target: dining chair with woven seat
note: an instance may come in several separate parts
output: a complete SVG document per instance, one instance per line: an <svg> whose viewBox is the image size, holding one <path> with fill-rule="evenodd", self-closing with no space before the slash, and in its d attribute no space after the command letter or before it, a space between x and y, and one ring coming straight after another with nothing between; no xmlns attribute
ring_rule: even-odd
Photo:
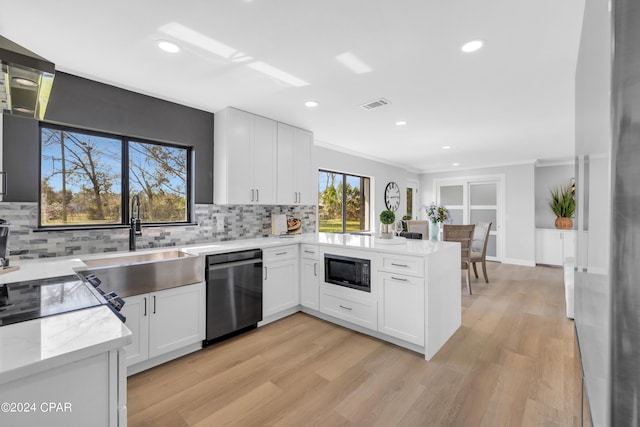
<svg viewBox="0 0 640 427"><path fill-rule="evenodd" d="M491 230L492 222L478 222L475 227L471 248L470 261L472 264L475 276L477 278L479 277L477 272L476 263L481 263L483 273L486 283L489 283L486 267L486 258L487 244L489 239L489 235Z"/></svg>
<svg viewBox="0 0 640 427"><path fill-rule="evenodd" d="M472 293L470 282L470 274L471 262L470 258L471 250L471 244L473 237L475 225L457 225L445 224L443 227L443 241L459 242L461 245L461 269L466 271L466 281L468 290L470 296Z"/></svg>

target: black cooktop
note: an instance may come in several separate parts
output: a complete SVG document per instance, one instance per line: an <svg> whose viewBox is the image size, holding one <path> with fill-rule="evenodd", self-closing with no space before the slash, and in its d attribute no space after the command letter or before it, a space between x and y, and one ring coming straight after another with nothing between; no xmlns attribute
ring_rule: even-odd
<svg viewBox="0 0 640 427"><path fill-rule="evenodd" d="M106 304L106 300L90 285L75 275L69 275L51 278L0 284L0 326L82 309L93 307Z"/></svg>

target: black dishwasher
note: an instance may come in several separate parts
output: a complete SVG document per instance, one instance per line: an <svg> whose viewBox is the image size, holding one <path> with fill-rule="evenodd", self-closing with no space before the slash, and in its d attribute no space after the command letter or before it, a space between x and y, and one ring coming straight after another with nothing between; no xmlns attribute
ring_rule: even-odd
<svg viewBox="0 0 640 427"><path fill-rule="evenodd" d="M205 346L221 338L239 331L257 326L258 322L262 320L262 253L259 249L207 256L206 287L206 296L207 300L206 309L206 338L203 343Z"/></svg>

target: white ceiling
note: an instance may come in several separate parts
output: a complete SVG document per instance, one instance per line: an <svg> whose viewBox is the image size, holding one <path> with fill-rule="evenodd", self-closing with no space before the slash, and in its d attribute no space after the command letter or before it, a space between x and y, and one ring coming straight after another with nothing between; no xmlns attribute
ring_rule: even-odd
<svg viewBox="0 0 640 427"><path fill-rule="evenodd" d="M106 2L0 0L0 34L54 62L59 70L212 112L233 106L314 131L317 144L328 144L417 171L451 170L455 161L462 168L572 158L574 145L574 79L584 0L190 0L113 0ZM306 86L294 87L249 67L259 60L308 82ZM346 52L354 54L372 68L371 72L356 75L334 58ZM174 40L183 50L170 56L155 46L158 39ZM483 39L486 45L476 53L462 54L460 46L471 39ZM392 104L367 112L358 106L382 96ZM311 98L321 105L311 110L302 104ZM217 50L216 41L231 49L232 55ZM407 126L395 126L398 120L407 120ZM181 36L170 29L182 28Z"/></svg>

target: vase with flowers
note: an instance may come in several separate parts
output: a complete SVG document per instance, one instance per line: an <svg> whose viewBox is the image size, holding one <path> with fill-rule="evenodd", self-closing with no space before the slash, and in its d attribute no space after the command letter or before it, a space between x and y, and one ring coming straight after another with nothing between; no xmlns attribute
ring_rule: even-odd
<svg viewBox="0 0 640 427"><path fill-rule="evenodd" d="M441 225L445 223L451 223L451 218L450 213L446 207L438 205L432 202L429 206L423 206L426 210L426 214L429 221L429 232L430 240L436 241L439 238Z"/></svg>

